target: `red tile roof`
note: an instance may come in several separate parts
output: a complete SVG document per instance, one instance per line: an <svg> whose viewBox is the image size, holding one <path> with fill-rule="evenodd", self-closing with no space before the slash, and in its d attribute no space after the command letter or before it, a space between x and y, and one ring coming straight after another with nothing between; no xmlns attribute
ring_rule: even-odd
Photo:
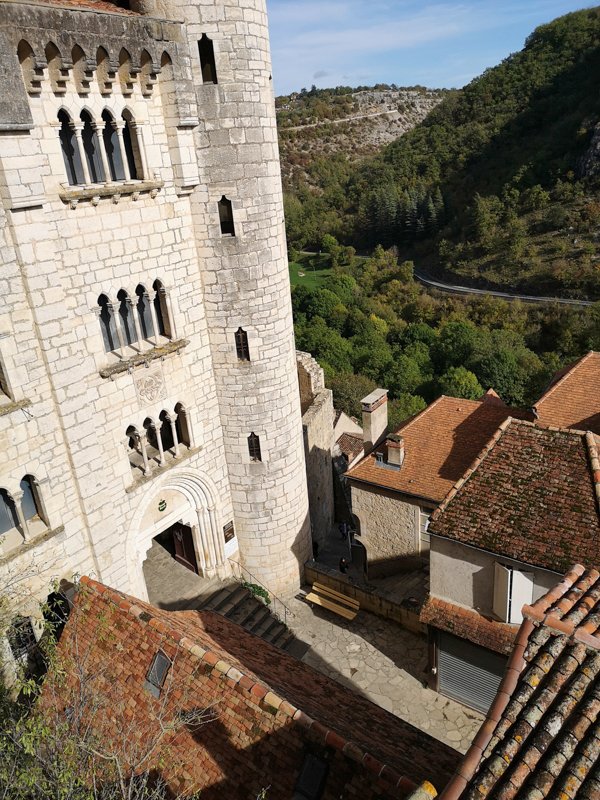
<svg viewBox="0 0 600 800"><path fill-rule="evenodd" d="M560 584L531 606L523 607L524 619L506 673L487 718L453 779L441 795L440 800L540 800L550 798L560 800L597 800L600 796L600 656L600 572L596 569L586 570L580 565L572 568Z"/></svg>
<svg viewBox="0 0 600 800"><path fill-rule="evenodd" d="M90 722L107 743L124 730L140 750L157 723L157 713L166 713L165 724L183 709L215 708L219 719L203 728L200 736L184 728L170 734L156 751L156 763L164 764L163 777L180 792L201 789L205 799L245 800L270 783L272 797L291 797L308 744L320 754L330 753L330 778L324 800L334 800L341 792L368 800L402 798L426 778L443 787L458 763L458 753L346 688L213 612L171 612L160 610L85 578L82 587L60 642L59 654L66 681L47 679L42 700L49 713L59 713L79 702L81 671L86 692L100 699L100 713ZM157 701L143 686L154 654L161 648L173 662L163 696Z"/></svg>
<svg viewBox="0 0 600 800"><path fill-rule="evenodd" d="M600 493L600 464L596 437L590 433L537 427L526 421L508 419L498 430L471 467L455 485L432 516L429 529L432 533L542 568L562 572L577 559L592 564L598 559L600 540L600 522L598 508Z"/></svg>
<svg viewBox="0 0 600 800"><path fill-rule="evenodd" d="M388 469L377 465L374 453L367 456L347 473L348 478L355 481L361 481L440 503L453 485L463 474L498 427L509 415L522 416L521 412L508 408L495 393L487 393L481 400L475 401L442 396L420 413L400 426L396 433L404 439L405 455L402 467L398 470ZM387 448L383 446L375 449L386 452Z"/></svg>
<svg viewBox="0 0 600 800"><path fill-rule="evenodd" d="M363 450L364 446L363 436L348 433L344 433L337 439L337 443L341 451L347 458L350 464Z"/></svg>
<svg viewBox="0 0 600 800"><path fill-rule="evenodd" d="M561 427L566 427L600 434L600 353L591 351L574 364L557 374L547 390L533 408L541 423Z"/></svg>
<svg viewBox="0 0 600 800"><path fill-rule="evenodd" d="M518 627L486 618L474 610L465 608L440 599L430 596L423 607L420 616L420 621L435 628L455 635L501 654L509 654L512 649Z"/></svg>

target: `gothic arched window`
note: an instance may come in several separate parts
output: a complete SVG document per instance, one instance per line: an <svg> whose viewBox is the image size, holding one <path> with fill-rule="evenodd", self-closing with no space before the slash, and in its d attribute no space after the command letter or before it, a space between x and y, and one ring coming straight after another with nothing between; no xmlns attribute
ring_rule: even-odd
<svg viewBox="0 0 600 800"><path fill-rule="evenodd" d="M14 501L10 494L4 489L0 489L0 534L6 533L14 528L18 528L18 519Z"/></svg>
<svg viewBox="0 0 600 800"><path fill-rule="evenodd" d="M105 178L100 155L97 135L94 127L92 118L88 111L84 110L80 113L80 117L83 122L82 139L84 151L90 177L91 183L99 183L104 182Z"/></svg>
<svg viewBox="0 0 600 800"><path fill-rule="evenodd" d="M141 179L143 178L139 145L135 129L133 116L127 109L121 114L124 121L123 136L123 142L131 179Z"/></svg>
<svg viewBox="0 0 600 800"><path fill-rule="evenodd" d="M76 141L73 124L71 119L65 110L61 109L58 113L58 119L61 124L59 135L62 153L65 165L68 181L70 185L84 184L84 176L78 147Z"/></svg>
<svg viewBox="0 0 600 800"><path fill-rule="evenodd" d="M173 456L175 453L175 445L170 416L166 409L160 412L159 418L161 423L160 432L161 440L164 453L168 452L172 452Z"/></svg>
<svg viewBox="0 0 600 800"><path fill-rule="evenodd" d="M37 482L34 477L30 475L26 475L20 482L20 488L22 492L21 507L25 521L31 520L37 516L47 525L47 520L45 520L38 488Z"/></svg>
<svg viewBox="0 0 600 800"><path fill-rule="evenodd" d="M114 315L114 309L107 296L103 294L98 297L98 304L100 307L100 312L99 317L101 330L105 351L110 352L117 350L119 346L118 336L116 328L116 321Z"/></svg>
<svg viewBox="0 0 600 800"><path fill-rule="evenodd" d="M121 325L126 344L130 345L138 341L133 315L133 309L131 300L125 290L120 290L117 296L119 303L118 312L121 319Z"/></svg>
<svg viewBox="0 0 600 800"><path fill-rule="evenodd" d="M179 403L175 406L176 422L176 429L178 442L188 447L191 447L191 435L188 414L183 404Z"/></svg>
<svg viewBox="0 0 600 800"><path fill-rule="evenodd" d="M198 43L200 63L203 83L208 83L217 84L217 76L213 42L203 33L201 38Z"/></svg>
<svg viewBox="0 0 600 800"><path fill-rule="evenodd" d="M235 335L236 350L238 359L244 361L250 361L250 358L247 332L240 327L236 332Z"/></svg>
<svg viewBox="0 0 600 800"><path fill-rule="evenodd" d="M137 300L136 307L142 335L142 339L149 339L154 336L154 327L151 309L151 302L148 294L144 286L140 284L136 289Z"/></svg>
<svg viewBox="0 0 600 800"><path fill-rule="evenodd" d="M158 279L154 281L153 286L155 293L153 300L158 329L159 334L168 338L173 338L172 329L167 300L167 293L163 283Z"/></svg>
<svg viewBox="0 0 600 800"><path fill-rule="evenodd" d="M102 117L104 124L102 135L110 173L113 181L120 181L125 180L125 174L115 120L112 115L107 109L102 112Z"/></svg>
<svg viewBox="0 0 600 800"><path fill-rule="evenodd" d="M251 460L256 462L262 460L261 455L260 439L253 431L248 437L248 447L250 458Z"/></svg>

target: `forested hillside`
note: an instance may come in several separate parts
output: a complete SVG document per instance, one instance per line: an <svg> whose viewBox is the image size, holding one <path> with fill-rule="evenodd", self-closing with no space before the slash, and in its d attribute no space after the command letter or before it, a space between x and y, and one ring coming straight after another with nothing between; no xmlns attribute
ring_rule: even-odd
<svg viewBox="0 0 600 800"><path fill-rule="evenodd" d="M286 197L287 232L291 246L320 246L324 231L364 251L378 244L398 247L402 258L409 258L430 273L451 274L475 285L522 289L534 294L600 297L600 203L599 190L600 108L600 8L569 14L537 29L528 39L524 48L462 89L448 94L419 125L356 167L346 160L324 159L312 172L313 184L288 185Z"/></svg>

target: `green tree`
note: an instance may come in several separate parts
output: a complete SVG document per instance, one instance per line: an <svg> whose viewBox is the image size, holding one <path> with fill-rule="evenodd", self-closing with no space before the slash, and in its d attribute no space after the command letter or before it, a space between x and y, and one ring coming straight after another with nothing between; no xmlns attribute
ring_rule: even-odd
<svg viewBox="0 0 600 800"><path fill-rule="evenodd" d="M329 388L333 391L335 407L349 415L361 419L361 400L373 391L377 386L376 382L369 378L363 375L359 375L349 372L343 372L332 378L328 383Z"/></svg>
<svg viewBox="0 0 600 800"><path fill-rule="evenodd" d="M425 400L420 396L407 393L401 393L398 397L388 402L388 423L390 431L395 431L403 421L423 410L426 406Z"/></svg>
<svg viewBox="0 0 600 800"><path fill-rule="evenodd" d="M451 367L443 374L439 380L439 384L440 392L446 395L468 399L479 399L483 394L483 390L477 379L476 375L462 366L457 367Z"/></svg>

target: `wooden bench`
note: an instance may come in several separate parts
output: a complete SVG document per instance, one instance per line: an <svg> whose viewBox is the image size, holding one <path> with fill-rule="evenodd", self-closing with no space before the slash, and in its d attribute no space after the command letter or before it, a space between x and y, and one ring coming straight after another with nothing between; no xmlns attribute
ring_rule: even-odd
<svg viewBox="0 0 600 800"><path fill-rule="evenodd" d="M325 585L315 582L312 587L312 589L305 597L306 601L313 603L329 610L351 621L355 618L360 608L359 602Z"/></svg>

